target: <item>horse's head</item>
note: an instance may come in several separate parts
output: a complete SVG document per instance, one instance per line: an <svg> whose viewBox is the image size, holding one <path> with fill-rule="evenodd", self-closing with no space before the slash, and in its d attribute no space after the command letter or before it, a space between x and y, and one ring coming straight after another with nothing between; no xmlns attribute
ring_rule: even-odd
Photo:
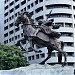
<svg viewBox="0 0 75 75"><path fill-rule="evenodd" d="M32 20L30 15L29 12L24 12L20 13L15 22L15 26L19 26L19 24L24 23L22 24L29 25L27 24L32 24Z"/></svg>

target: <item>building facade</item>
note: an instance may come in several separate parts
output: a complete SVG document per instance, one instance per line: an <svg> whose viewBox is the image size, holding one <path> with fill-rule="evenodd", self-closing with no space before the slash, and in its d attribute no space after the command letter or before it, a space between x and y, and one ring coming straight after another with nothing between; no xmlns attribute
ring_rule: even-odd
<svg viewBox="0 0 75 75"><path fill-rule="evenodd" d="M75 44L75 36L74 38L75 34L74 30L75 24L75 0L61 0L63 1L59 0L5 0L4 3L4 37L3 41L5 45L6 44L12 45L16 44L17 41L23 38L23 30L22 32L23 28L22 30L23 25L18 26L20 27L16 27L15 28L14 23L17 17L21 11L26 11L30 12L30 15L31 13L33 19L36 20L42 19L46 20L47 16L52 9L51 17L50 15L49 19L54 19L54 24L58 24L62 26L59 29L55 30L61 33L61 35L60 40L64 41L64 46L65 44L64 51L68 52L67 53L67 59L68 65L70 65L74 66L75 62L75 48L74 50ZM27 59L31 64L34 63L38 63L43 60L47 57L47 50L46 48L42 48L40 49L44 52L37 54L39 53L31 52L27 54L26 55ZM51 56L53 57L46 62L47 63L56 63L57 61L57 53L58 52L54 51ZM63 59L62 62L64 59L63 57Z"/></svg>

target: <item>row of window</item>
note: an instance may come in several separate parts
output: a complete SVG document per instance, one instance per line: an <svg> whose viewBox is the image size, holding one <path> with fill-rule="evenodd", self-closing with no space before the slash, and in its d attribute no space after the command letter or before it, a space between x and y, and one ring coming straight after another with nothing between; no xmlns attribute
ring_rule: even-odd
<svg viewBox="0 0 75 75"><path fill-rule="evenodd" d="M8 22L13 19L14 19L14 15L13 15L9 17L9 20L8 18L4 20L4 24Z"/></svg>
<svg viewBox="0 0 75 75"><path fill-rule="evenodd" d="M10 4L4 7L5 10L9 8L10 6L14 5L14 1L10 2L12 3L8 3ZM28 8L26 9L29 9L34 6L34 4L32 3L26 7ZM41 2L43 2L43 0L38 0L40 1L36 0L35 2L35 6L37 4ZM26 2L26 0L25 0L21 2L21 6L25 4ZM15 6L15 9L18 9L20 6L20 4L19 4Z"/></svg>
<svg viewBox="0 0 75 75"><path fill-rule="evenodd" d="M37 54L34 56L35 55L29 56L28 55L27 60L30 61L43 58L45 57L45 53L41 53L43 54ZM67 56L74 56L74 52L67 52ZM54 52L52 52L51 56L55 57L56 55L56 53ZM57 54L58 56L58 51Z"/></svg>
<svg viewBox="0 0 75 75"><path fill-rule="evenodd" d="M51 14L49 18L61 17L66 18L72 18L72 14L68 14L59 13L55 14Z"/></svg>
<svg viewBox="0 0 75 75"><path fill-rule="evenodd" d="M9 35L14 34L14 30L10 30L12 31L9 31ZM19 31L20 30L19 26L18 28L15 28L15 32ZM4 34L4 37L7 37L8 36L8 32Z"/></svg>
<svg viewBox="0 0 75 75"><path fill-rule="evenodd" d="M58 18L56 17L68 18L72 18L72 14L67 14L59 13L55 13L57 14L52 14L48 17L51 18L56 18L54 17ZM43 15L35 18L36 20L43 19ZM72 27L72 25L70 24L65 24L65 27ZM48 16L47 14L46 16Z"/></svg>
<svg viewBox="0 0 75 75"><path fill-rule="evenodd" d="M9 31L9 35L14 34L14 30L10 30L12 31ZM15 32L19 31L19 27L15 29ZM6 33L5 32L4 37L7 37L8 35L8 33Z"/></svg>
<svg viewBox="0 0 75 75"><path fill-rule="evenodd" d="M59 8L71 9L71 5L61 4L55 4L51 5L46 5L46 9L50 9Z"/></svg>
<svg viewBox="0 0 75 75"><path fill-rule="evenodd" d="M28 56L28 61L35 60L35 59L44 58L45 57L45 53L40 53L42 54L36 54L36 56L32 55L33 56Z"/></svg>
<svg viewBox="0 0 75 75"><path fill-rule="evenodd" d="M11 0L5 0L4 2L5 4L9 1ZM16 2L20 0L14 0Z"/></svg>
<svg viewBox="0 0 75 75"><path fill-rule="evenodd" d="M8 30L10 28L14 26L14 23L11 23L11 25L10 23L8 27L8 25L4 27L4 30ZM15 28L15 32L19 31L20 29L20 27L16 27L18 28ZM22 28L23 25L21 25L21 29L23 29L23 26Z"/></svg>
<svg viewBox="0 0 75 75"><path fill-rule="evenodd" d="M7 43L11 42L20 38L20 35L17 35L4 41L4 44L9 44ZM23 37L23 33L21 33L21 37ZM7 33L7 35L8 35L8 34ZM9 41L10 42L8 42L8 41Z"/></svg>
<svg viewBox="0 0 75 75"><path fill-rule="evenodd" d="M73 33L65 32L61 32L61 36L68 36L73 37Z"/></svg>
<svg viewBox="0 0 75 75"><path fill-rule="evenodd" d="M64 42L64 46L69 46L74 47L74 43L72 42Z"/></svg>
<svg viewBox="0 0 75 75"><path fill-rule="evenodd" d="M73 27L73 24L71 23L67 23L59 22L54 24L59 25L62 27L65 27L63 26L68 27Z"/></svg>
<svg viewBox="0 0 75 75"><path fill-rule="evenodd" d="M10 9L8 13L7 11L4 15L5 17L9 15L10 12L11 14L14 10L15 12L14 8L17 9L20 7L20 4L17 5L13 8L11 10ZM33 3L31 3L31 4L27 6L27 10L31 8L32 6L33 8ZM44 7L41 7L35 10L35 12L37 12L44 9L42 8ZM22 5L26 3L26 0L25 0L21 2L21 6ZM5 8L5 10L8 9L8 4ZM14 3L15 2L11 2L10 5L13 5ZM40 2L44 1L43 0L39 0L39 3ZM36 0L35 3L38 2L38 0ZM26 8L23 10L26 11Z"/></svg>

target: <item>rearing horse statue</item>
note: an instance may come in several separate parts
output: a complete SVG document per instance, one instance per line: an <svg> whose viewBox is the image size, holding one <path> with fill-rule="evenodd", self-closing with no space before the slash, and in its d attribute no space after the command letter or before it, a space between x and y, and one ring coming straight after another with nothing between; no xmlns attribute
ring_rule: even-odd
<svg viewBox="0 0 75 75"><path fill-rule="evenodd" d="M47 47L48 51L48 55L46 59L41 62L40 64L45 64L45 63L51 56L52 51L54 50L58 51L58 63L62 63L62 55L63 53L65 60L64 58L64 63L68 62L67 61L66 56L66 52L64 51L63 50L64 45L62 41L58 41L59 36L60 38L60 33L53 31L48 27L50 26L54 27L53 28L57 26L52 26L52 24L53 20L51 20L47 22L43 23L39 22L38 25L35 25L31 18L30 14L28 13L30 12L22 12L24 13L20 13L20 14L17 18L15 22L15 26L19 26L19 24L23 23L23 33L26 41L27 39L30 43L30 48L34 50L36 50L34 48L34 44L36 44L40 45L44 47Z"/></svg>

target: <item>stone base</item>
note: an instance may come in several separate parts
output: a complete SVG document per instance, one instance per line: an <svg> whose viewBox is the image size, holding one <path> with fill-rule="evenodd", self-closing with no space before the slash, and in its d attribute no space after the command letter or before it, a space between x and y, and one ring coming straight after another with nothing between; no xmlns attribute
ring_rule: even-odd
<svg viewBox="0 0 75 75"><path fill-rule="evenodd" d="M0 70L0 75L74 75L74 71L73 67L68 66L62 67L60 66L62 65L56 65L52 66L45 64L46 65L33 64L31 65L26 67L22 67L14 69L8 70Z"/></svg>

